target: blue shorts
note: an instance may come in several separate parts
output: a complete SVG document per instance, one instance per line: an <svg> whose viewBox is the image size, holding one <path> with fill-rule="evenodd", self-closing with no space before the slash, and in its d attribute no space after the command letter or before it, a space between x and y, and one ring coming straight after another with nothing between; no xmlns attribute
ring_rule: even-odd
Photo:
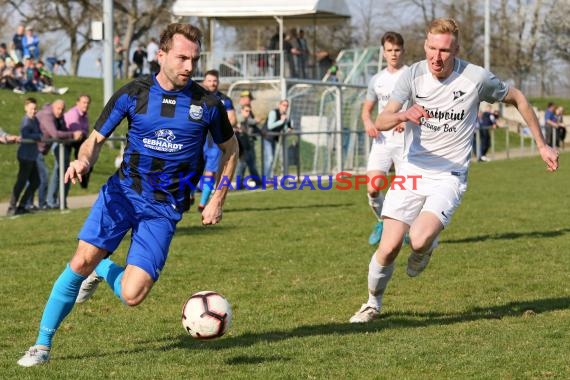
<svg viewBox="0 0 570 380"><path fill-rule="evenodd" d="M217 173L219 170L220 161L222 153L221 149L217 145L212 143L209 147L207 142L205 143L203 151L205 163L205 171Z"/></svg>
<svg viewBox="0 0 570 380"><path fill-rule="evenodd" d="M171 204L144 199L133 190L120 185L114 175L100 190L99 195L79 233L78 238L110 253L115 251L128 231L131 230L131 242L126 261L126 265L133 265L142 269L150 275L155 282L157 280L165 264L170 244L175 232L176 225L182 216Z"/></svg>

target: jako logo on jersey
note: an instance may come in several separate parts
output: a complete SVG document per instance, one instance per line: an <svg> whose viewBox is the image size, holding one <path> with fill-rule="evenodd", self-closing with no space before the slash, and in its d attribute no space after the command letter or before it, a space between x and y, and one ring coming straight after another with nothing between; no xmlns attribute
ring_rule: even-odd
<svg viewBox="0 0 570 380"><path fill-rule="evenodd" d="M143 138L143 143L145 147L153 150L165 152L174 152L179 151L183 148L183 144L178 144L172 143L176 137L173 132L169 129L160 129L155 132L156 139Z"/></svg>
<svg viewBox="0 0 570 380"><path fill-rule="evenodd" d="M201 106L194 105L190 105L189 114L190 117L195 120L199 120L201 119L203 114L203 110Z"/></svg>
<svg viewBox="0 0 570 380"><path fill-rule="evenodd" d="M163 98L162 103L165 104L176 105L176 99Z"/></svg>

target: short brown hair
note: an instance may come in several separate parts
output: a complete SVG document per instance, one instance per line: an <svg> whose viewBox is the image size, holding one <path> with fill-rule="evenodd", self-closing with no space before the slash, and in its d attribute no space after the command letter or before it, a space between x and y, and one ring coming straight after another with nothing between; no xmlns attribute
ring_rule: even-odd
<svg viewBox="0 0 570 380"><path fill-rule="evenodd" d="M172 39L175 34L180 34L189 40L196 43L201 46L202 33L199 29L194 26L190 24L180 23L171 23L163 31L160 36L160 41L159 46L162 51L168 52L172 46Z"/></svg>
<svg viewBox="0 0 570 380"><path fill-rule="evenodd" d="M457 23L454 19L448 18L439 18L432 21L428 26L425 33L438 34L452 34L454 37L456 42L459 43L459 27Z"/></svg>
<svg viewBox="0 0 570 380"><path fill-rule="evenodd" d="M204 77L209 76L213 76L219 79L219 71L215 69L210 69L212 70L208 70L204 75Z"/></svg>
<svg viewBox="0 0 570 380"><path fill-rule="evenodd" d="M32 103L34 104L37 104L37 100L36 99L32 97L29 97L24 100L24 106L28 106L27 105Z"/></svg>
<svg viewBox="0 0 570 380"><path fill-rule="evenodd" d="M399 46L404 47L404 40L401 34L392 31L388 31L383 35L381 39L381 43L382 47L384 46L385 42L388 42L394 45L398 45Z"/></svg>

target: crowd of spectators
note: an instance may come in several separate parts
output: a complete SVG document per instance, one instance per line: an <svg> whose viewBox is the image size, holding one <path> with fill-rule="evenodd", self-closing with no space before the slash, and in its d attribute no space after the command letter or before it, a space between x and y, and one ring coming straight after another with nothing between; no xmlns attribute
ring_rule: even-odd
<svg viewBox="0 0 570 380"><path fill-rule="evenodd" d="M2 42L0 44L0 88L10 90L18 94L23 94L27 92L38 92L64 94L69 89L65 88L56 88L53 84L53 67L48 69L40 57L40 40L37 34L35 34L32 26L27 26L19 25L9 44ZM48 66L53 66L54 57L48 57Z"/></svg>
<svg viewBox="0 0 570 380"><path fill-rule="evenodd" d="M12 192L7 213L8 216L28 213L32 211L53 209L60 208L59 197L59 165L63 165L64 172L69 164L69 159L73 149L77 149L86 138L88 133L89 125L87 114L91 97L86 94L81 94L77 99L75 106L65 113L65 102L61 99L57 99L39 109L35 98L29 97L24 100L24 116L20 125L20 136L16 136L0 133L0 142L11 143L20 143L17 153L19 169ZM54 165L50 180L48 167L45 157L51 152L54 156ZM67 209L66 200L69 187L66 185L63 207ZM63 149L64 163L59 162L59 149ZM38 203L33 202L37 191ZM53 144L55 140L62 143Z"/></svg>

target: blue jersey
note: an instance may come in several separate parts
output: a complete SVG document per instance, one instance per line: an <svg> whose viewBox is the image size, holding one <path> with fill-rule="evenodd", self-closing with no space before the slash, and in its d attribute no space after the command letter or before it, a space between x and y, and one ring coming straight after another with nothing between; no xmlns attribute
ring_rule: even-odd
<svg viewBox="0 0 570 380"><path fill-rule="evenodd" d="M216 144L224 143L233 136L233 130L228 120L224 104L214 95L209 93L191 80L184 89L176 91L167 91L161 88L154 76L142 76L126 85L115 93L105 107L95 126L95 130L108 138L125 117L128 121L127 142L121 166L115 175L120 179L120 184L132 189L144 198L164 202L170 202L180 210L186 210L189 205L189 193L199 180L204 164L202 151L208 131Z"/></svg>

